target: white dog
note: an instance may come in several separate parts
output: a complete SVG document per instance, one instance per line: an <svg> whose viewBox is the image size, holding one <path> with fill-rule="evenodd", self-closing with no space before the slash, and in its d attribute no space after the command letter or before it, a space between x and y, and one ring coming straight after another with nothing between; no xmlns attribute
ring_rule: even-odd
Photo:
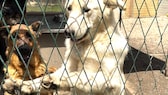
<svg viewBox="0 0 168 95"><path fill-rule="evenodd" d="M119 16L119 9L123 8L124 3L120 0L116 1L117 0L67 0L65 7L67 11L68 21L67 19L67 24L65 28L65 32L67 37L65 41L66 50L65 55L64 64L63 62L62 67L52 74L50 74L50 77L45 76L43 80L43 85L45 88L49 88L54 85L57 89L62 90L66 88L71 88L72 94L75 95L124 95L125 91L125 80L124 76L123 69L124 60L128 52L128 47L126 39L121 35L120 30L117 23ZM22 92L32 92L36 88L32 88L34 84L30 82L31 86L31 89L27 89L22 88ZM40 83L41 79L36 79L35 82Z"/></svg>

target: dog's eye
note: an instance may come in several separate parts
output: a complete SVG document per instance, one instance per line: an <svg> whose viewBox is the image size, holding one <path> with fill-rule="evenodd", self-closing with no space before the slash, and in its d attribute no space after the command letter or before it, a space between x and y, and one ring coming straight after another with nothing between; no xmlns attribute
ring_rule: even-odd
<svg viewBox="0 0 168 95"><path fill-rule="evenodd" d="M89 8L85 7L83 9L83 14L85 12L89 12L91 10Z"/></svg>
<svg viewBox="0 0 168 95"><path fill-rule="evenodd" d="M18 33L16 32L12 34L13 39L14 38L18 38Z"/></svg>
<svg viewBox="0 0 168 95"><path fill-rule="evenodd" d="M67 8L69 12L70 11L72 10L72 6L71 5Z"/></svg>
<svg viewBox="0 0 168 95"><path fill-rule="evenodd" d="M29 41L32 41L32 35L28 32L26 32L26 36Z"/></svg>
<svg viewBox="0 0 168 95"><path fill-rule="evenodd" d="M31 38L32 37L30 33L28 32L26 32L26 36Z"/></svg>

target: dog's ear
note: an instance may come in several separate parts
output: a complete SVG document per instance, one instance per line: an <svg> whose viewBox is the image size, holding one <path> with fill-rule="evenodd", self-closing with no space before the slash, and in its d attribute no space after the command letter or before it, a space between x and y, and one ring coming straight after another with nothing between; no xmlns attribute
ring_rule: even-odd
<svg viewBox="0 0 168 95"><path fill-rule="evenodd" d="M0 27L0 35L1 37L6 39L7 38L11 28L11 26L4 26Z"/></svg>
<svg viewBox="0 0 168 95"><path fill-rule="evenodd" d="M126 10L126 7L123 1L121 0L104 0L104 2L103 0L104 4L108 6L108 7L115 8L119 7L120 9L125 10Z"/></svg>
<svg viewBox="0 0 168 95"><path fill-rule="evenodd" d="M33 22L30 26L32 29L32 30L37 32L41 25L42 25L44 24L40 21L35 21L37 22Z"/></svg>

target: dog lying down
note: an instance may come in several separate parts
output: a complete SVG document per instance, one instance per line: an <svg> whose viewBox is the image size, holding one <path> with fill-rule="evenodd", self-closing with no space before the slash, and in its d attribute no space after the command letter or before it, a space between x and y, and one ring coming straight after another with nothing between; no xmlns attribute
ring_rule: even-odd
<svg viewBox="0 0 168 95"><path fill-rule="evenodd" d="M21 91L27 93L31 93L37 91L35 87L42 87L48 89L62 90L66 90L70 89L73 95L91 95L89 94L96 95L125 95L125 79L123 69L124 60L128 52L128 48L127 41L121 33L120 28L118 24L119 16L119 8L124 10L123 6L124 4L121 0L115 1L117 0L66 0L65 7L67 11L67 15L68 19L65 28L65 33L67 38L65 40L66 51L65 54L64 63L62 63L62 67L57 70L53 73L48 76L48 74L42 78L38 78L31 81L24 81L22 84L22 80L15 80L15 83L10 80L6 80L2 87L6 90L8 85L16 87L22 85ZM42 86L41 84L42 81Z"/></svg>
<svg viewBox="0 0 168 95"><path fill-rule="evenodd" d="M7 38L7 44L6 55L8 59L7 65L8 65L5 71L7 75L6 76L7 78L18 79L26 80L33 79L40 77L47 73L47 72L50 73L54 72L56 69L53 67L47 68L47 65L42 58L39 51L39 47L37 39L37 31L42 22L38 21L33 23L29 26L24 25L26 24L18 24L7 27L1 27L0 29L1 34L5 34L3 36ZM10 31L8 35L8 33L6 28L8 28ZM44 95L46 95L45 93ZM2 33L3 32L5 33Z"/></svg>

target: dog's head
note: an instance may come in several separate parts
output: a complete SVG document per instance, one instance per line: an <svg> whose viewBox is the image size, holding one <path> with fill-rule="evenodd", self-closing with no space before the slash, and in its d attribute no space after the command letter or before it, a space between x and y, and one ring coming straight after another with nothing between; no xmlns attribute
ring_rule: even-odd
<svg viewBox="0 0 168 95"><path fill-rule="evenodd" d="M4 20L3 22L1 19L0 25L1 23L1 27L5 22L7 25L13 25L19 23L20 23L21 18L25 16L24 15L26 11L25 4L26 6L26 0L16 0L18 1L12 0L1 0L0 3L0 7L2 11L2 16Z"/></svg>
<svg viewBox="0 0 168 95"><path fill-rule="evenodd" d="M67 12L67 16L68 18L67 23L65 27L65 33L67 36L67 37L71 38L72 41L76 41L79 42L89 38L92 39L94 38L95 34L95 32L105 31L106 28L106 32L109 27L109 25L115 27L115 19L114 15L117 15L119 18L119 14L115 14L113 11L113 10L118 9L124 9L124 4L122 1L122 0L85 0L67 0L66 4L65 2L65 7Z"/></svg>
<svg viewBox="0 0 168 95"><path fill-rule="evenodd" d="M18 24L11 26L10 26L6 29L1 29L1 33L3 37L4 36L8 34L4 31L6 30L9 30L8 35L6 38L7 38L7 48L6 53L7 57L10 57L10 54L14 53L18 56L20 61L27 63L30 57L30 56L34 49L36 49L38 47L37 38L36 40L37 36L37 31L39 27L42 23L39 21L33 23L29 26L24 25L26 24Z"/></svg>

